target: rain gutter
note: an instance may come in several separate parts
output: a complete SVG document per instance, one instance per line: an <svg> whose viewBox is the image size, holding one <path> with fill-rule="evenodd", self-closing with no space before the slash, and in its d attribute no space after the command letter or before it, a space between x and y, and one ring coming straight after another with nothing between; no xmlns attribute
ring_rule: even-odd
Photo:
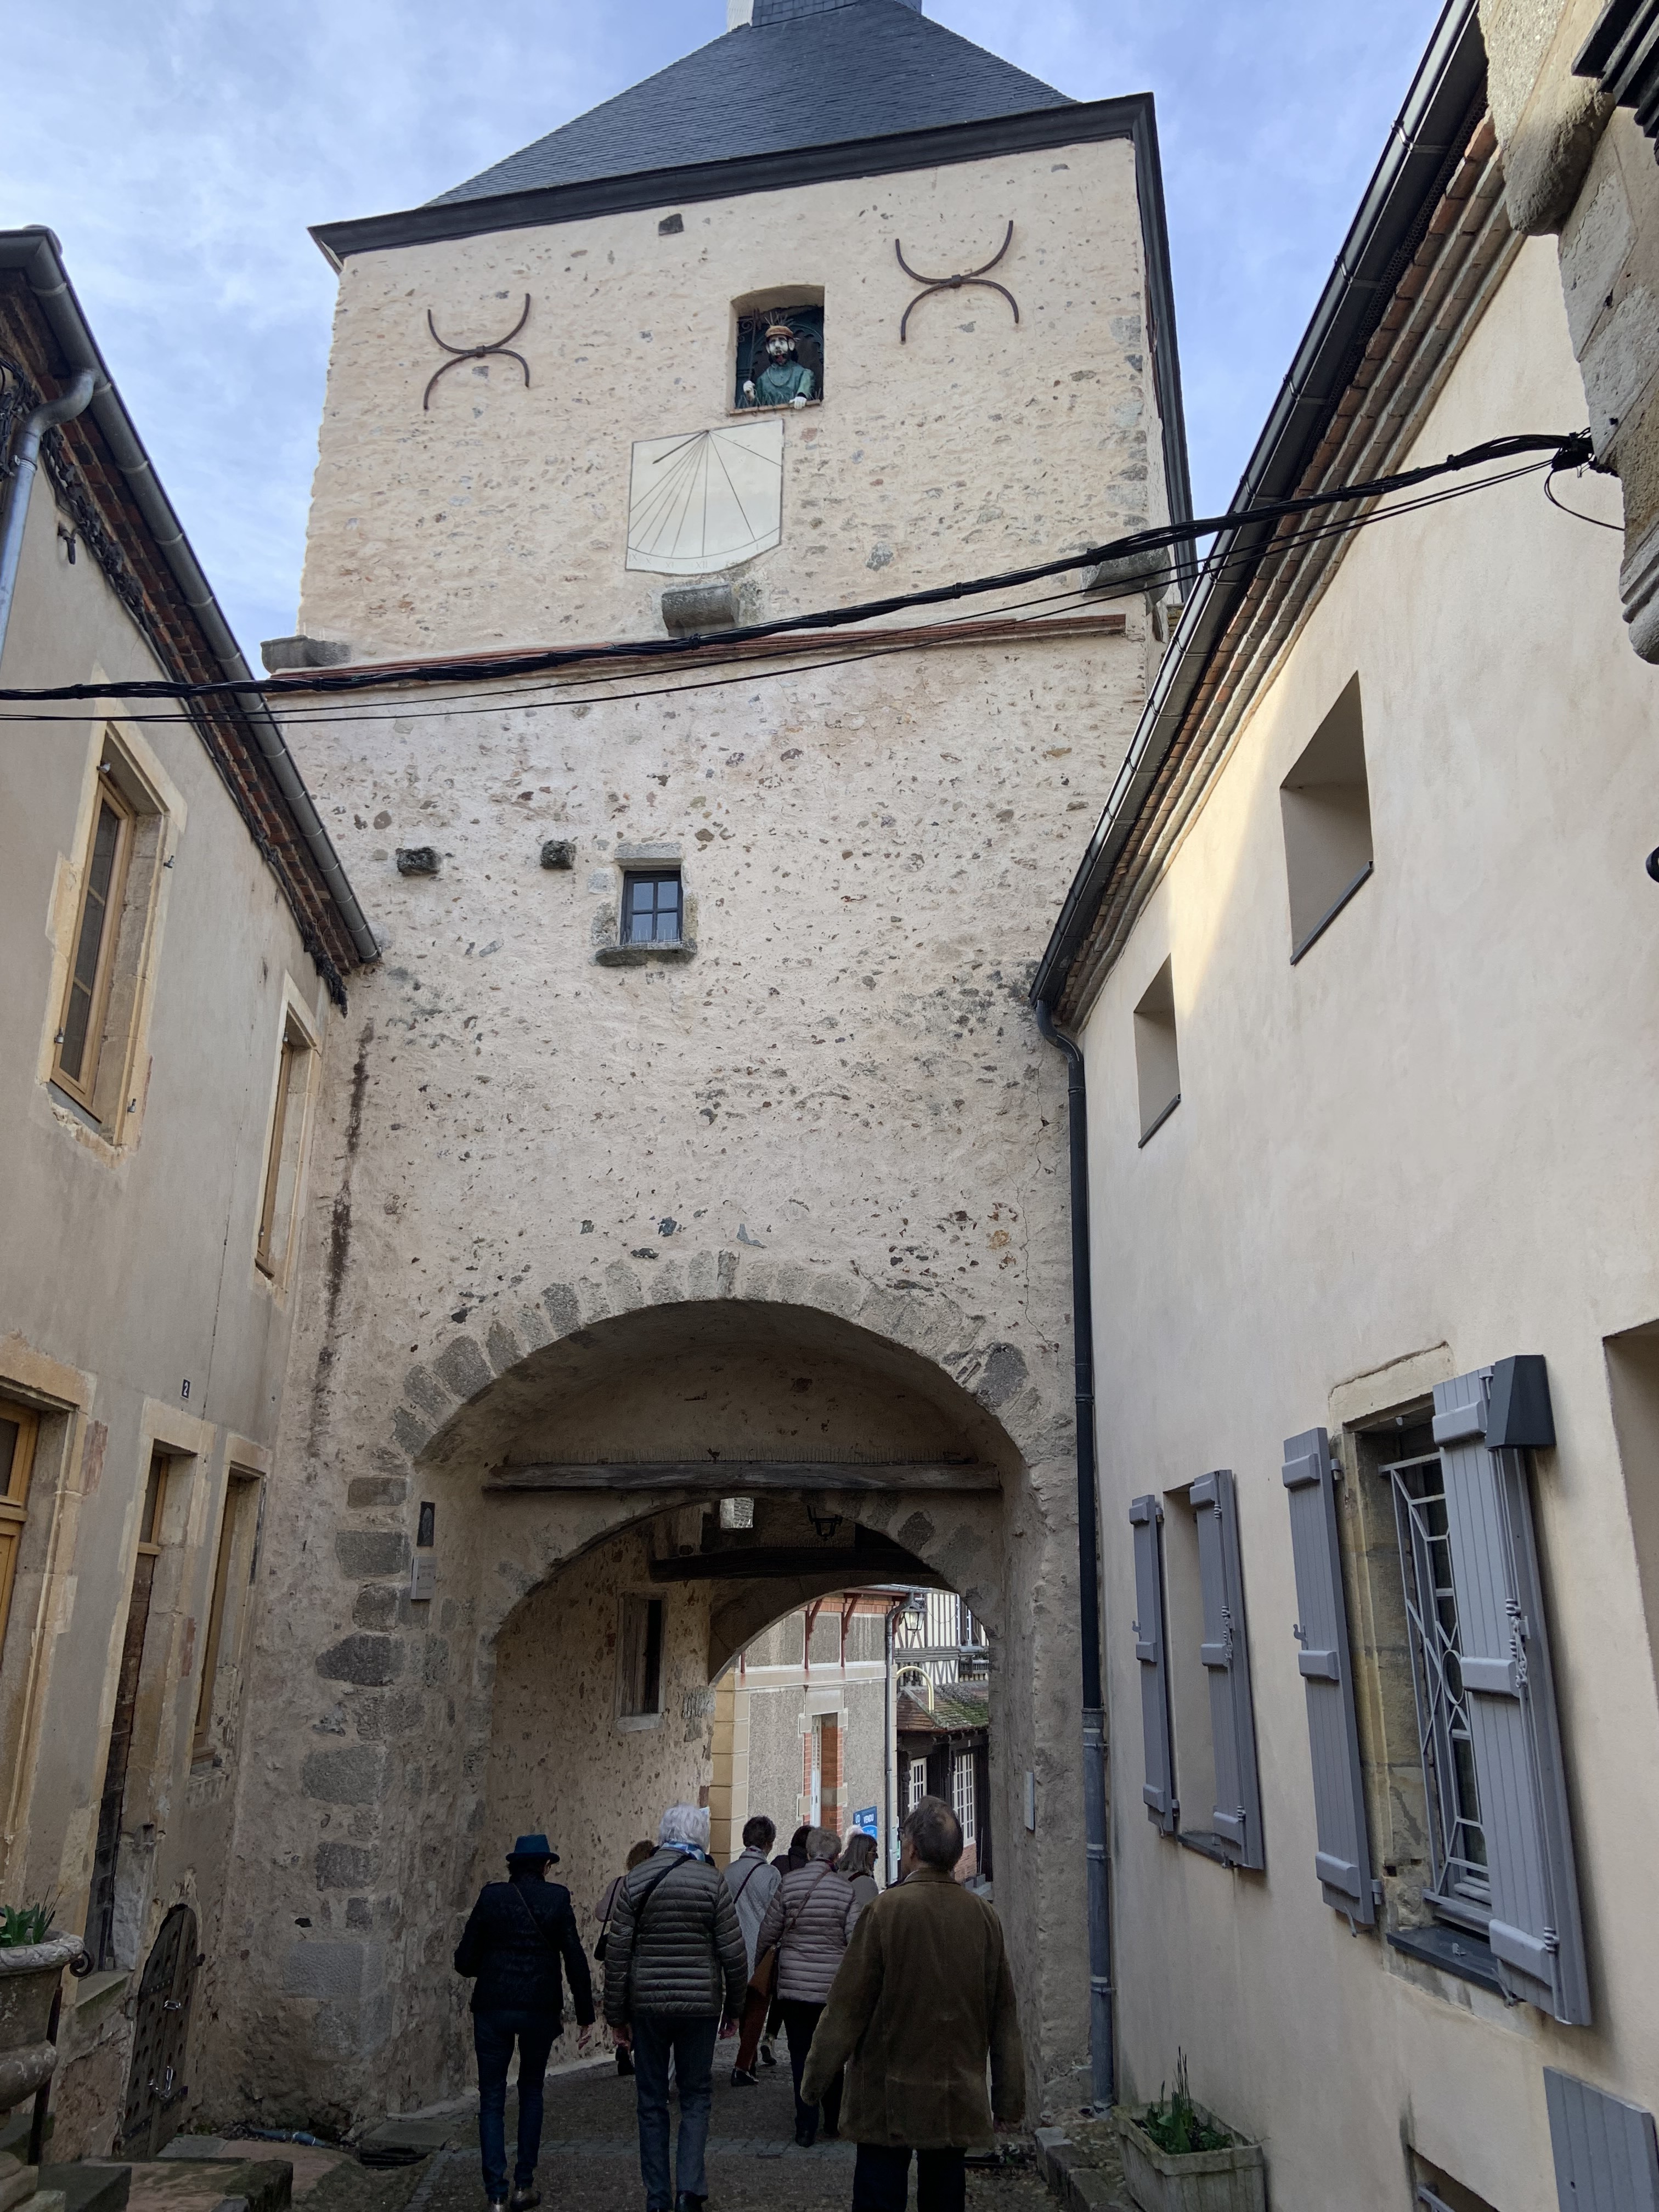
<svg viewBox="0 0 1659 2212"><path fill-rule="evenodd" d="M123 476L151 537L227 678L252 687L233 695L362 960L371 963L380 957L379 945L279 727L254 685L251 672L120 398L67 276L58 238L43 226L0 233L0 267L22 271L72 374L89 370L94 381L89 410Z"/></svg>

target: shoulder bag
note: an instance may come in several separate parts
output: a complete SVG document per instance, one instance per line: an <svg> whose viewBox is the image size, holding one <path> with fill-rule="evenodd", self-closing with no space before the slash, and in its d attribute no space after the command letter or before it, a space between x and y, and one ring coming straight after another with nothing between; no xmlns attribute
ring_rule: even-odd
<svg viewBox="0 0 1659 2212"><path fill-rule="evenodd" d="M775 1984L780 1952L818 1884L815 1882L807 1891L781 1929L776 1942L757 1959L748 1985L749 1990L759 1996L770 2000Z"/></svg>

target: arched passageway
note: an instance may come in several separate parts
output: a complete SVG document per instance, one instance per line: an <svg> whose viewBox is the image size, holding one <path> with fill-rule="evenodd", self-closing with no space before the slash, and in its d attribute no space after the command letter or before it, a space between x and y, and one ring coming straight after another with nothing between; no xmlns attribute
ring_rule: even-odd
<svg viewBox="0 0 1659 2212"><path fill-rule="evenodd" d="M647 1294L630 1270L613 1267L591 1297L561 1288L404 1375L373 1461L385 1474L351 1480L351 1519L332 1538L341 1567L405 1579L356 1581L332 1621L314 1627L315 1673L345 1687L297 1745L288 1802L265 1807L274 1827L296 1829L294 1936L273 1959L258 2064L273 2094L329 2109L406 2109L453 2092L469 2078L464 1991L447 1967L460 1912L519 1831L546 1826L582 1911L668 1802L716 1796L717 1684L737 1655L775 1621L834 1592L927 1588L956 1592L989 1634L992 1761L986 1811L1038 2094L1079 2066L1086 2036L1081 1826L1075 1767L1077 1693L1070 1408L1060 1362L1036 1382L1019 1350L980 1340L975 1322L935 1296L925 1306L830 1273L763 1270L726 1253L693 1257ZM305 1699L306 1652L295 1631L289 1673L272 1694ZM433 1554L428 1599L404 1547L416 1524ZM375 1884L384 1906L343 1893Z"/></svg>

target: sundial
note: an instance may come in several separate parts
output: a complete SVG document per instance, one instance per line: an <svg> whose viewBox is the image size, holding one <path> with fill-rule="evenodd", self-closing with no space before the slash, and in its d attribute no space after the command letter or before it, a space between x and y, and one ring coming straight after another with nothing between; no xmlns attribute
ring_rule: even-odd
<svg viewBox="0 0 1659 2212"><path fill-rule="evenodd" d="M720 570L775 548L781 539L783 420L775 417L634 443L629 495L627 568L676 575L696 575Z"/></svg>

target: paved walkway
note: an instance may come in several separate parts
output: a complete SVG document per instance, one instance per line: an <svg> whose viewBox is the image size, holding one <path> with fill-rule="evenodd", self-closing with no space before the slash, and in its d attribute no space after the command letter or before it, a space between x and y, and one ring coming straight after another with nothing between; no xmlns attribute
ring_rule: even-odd
<svg viewBox="0 0 1659 2212"><path fill-rule="evenodd" d="M822 2142L806 2152L793 2142L793 2103L787 2063L763 2075L757 2090L732 2090L727 2045L717 2057L708 2155L709 2212L848 2212L855 2150L849 2143ZM643 2212L643 2190L638 2166L633 2081L617 2077L609 2062L603 2067L556 2076L548 2081L539 2185L548 2212ZM372 2136L434 2148L404 2212L480 2212L482 2199L474 2110L386 2123ZM1054 2203L1032 2165L1026 2163L996 2172L969 2172L969 2212L1055 2212ZM509 2100L509 2155L516 2116Z"/></svg>

